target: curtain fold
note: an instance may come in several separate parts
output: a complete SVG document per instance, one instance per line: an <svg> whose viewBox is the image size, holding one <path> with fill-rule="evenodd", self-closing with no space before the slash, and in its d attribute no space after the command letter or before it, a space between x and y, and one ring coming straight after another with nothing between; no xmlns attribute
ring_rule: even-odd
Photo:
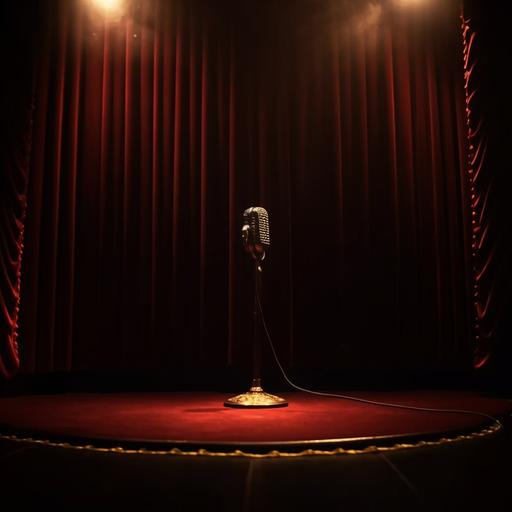
<svg viewBox="0 0 512 512"><path fill-rule="evenodd" d="M19 147L19 151L12 151L2 155L3 166L0 184L1 197L0 204L0 230L2 234L0 242L0 375L9 378L13 376L19 368L20 362L20 355L18 339L18 322L20 298L21 266L23 251L24 225L26 204L26 181L28 157L30 153L30 138L15 136L14 147Z"/></svg>
<svg viewBox="0 0 512 512"><path fill-rule="evenodd" d="M214 369L246 365L250 356L252 284L251 263L241 247L241 214L246 207L260 205L270 212L271 247L265 264L264 293L267 321L285 365L298 369L466 369L471 356L465 233L464 130L460 29L456 2L434 2L432 8L405 9L392 3L155 1L129 4L130 9L121 20L104 19L82 2L60 2L55 16L48 17L37 65L36 106L29 190L20 329L23 371Z"/></svg>
<svg viewBox="0 0 512 512"><path fill-rule="evenodd" d="M499 146L500 137L494 132L493 125L503 114L490 114L488 102L493 101L481 93L478 84L482 84L484 93L496 71L491 63L486 63L478 39L488 37L483 26L480 34L473 29L471 19L463 10L461 14L461 29L462 33L465 101L466 131L468 151L466 158L466 180L468 184L468 193L466 199L467 216L472 220L467 238L470 246L468 257L471 269L470 285L472 325L474 344L474 367L478 369L489 366L491 361L495 368L500 367L495 358L498 354L499 338L506 337L504 328L499 329L507 304L508 290L510 286L507 257L508 248L504 236L507 231L507 221L500 221L500 215L506 216L503 210L503 201L497 188L503 180L503 172L499 169L504 146ZM492 148L490 158L487 156L489 146ZM476 8L469 5L469 13ZM499 347L502 352L507 348Z"/></svg>
<svg viewBox="0 0 512 512"><path fill-rule="evenodd" d="M12 378L19 369L22 354L19 341L19 312L21 293L22 260L24 249L25 219L27 200L27 184L31 154L33 106L33 79L30 55L30 45L16 28L23 26L30 30L35 28L30 23L26 23L25 16L31 5L23 5L10 12L6 5L2 5L0 20L1 47L3 51L1 57L6 71L0 85L0 170L0 378ZM11 48L17 48L16 55L10 52Z"/></svg>

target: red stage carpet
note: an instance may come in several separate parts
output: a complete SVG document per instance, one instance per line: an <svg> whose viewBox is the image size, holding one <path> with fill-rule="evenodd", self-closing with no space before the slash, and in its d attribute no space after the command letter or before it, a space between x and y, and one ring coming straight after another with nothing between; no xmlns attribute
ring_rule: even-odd
<svg viewBox="0 0 512 512"><path fill-rule="evenodd" d="M209 393L131 393L127 394L71 394L1 398L0 403L0 433L60 440L86 440L93 443L135 443L146 446L154 444L207 446L216 445L273 447L281 445L335 444L341 446L356 442L392 442L406 438L416 440L445 435L452 436L473 431L492 424L492 420L473 415L414 411L370 405L341 399L313 396L301 393L284 394L291 404L287 408L242 410L222 407L226 395ZM501 418L512 410L512 402L489 398L466 392L422 392L353 393L358 396L368 399L422 407L479 411Z"/></svg>
<svg viewBox="0 0 512 512"><path fill-rule="evenodd" d="M0 399L0 478L3 503L14 502L20 509L35 510L47 502L54 510L90 510L96 508L118 510L157 510L238 512L335 510L452 511L484 510L509 511L512 498L508 470L512 454L509 415L512 402L465 392L408 392L357 393L361 397L418 406L464 409L488 413L502 420L504 429L491 429L492 419L469 415L423 412L380 407L343 400L310 396L300 393L283 393L291 404L287 409L241 410L222 407L229 394L182 393L70 394L9 397Z"/></svg>

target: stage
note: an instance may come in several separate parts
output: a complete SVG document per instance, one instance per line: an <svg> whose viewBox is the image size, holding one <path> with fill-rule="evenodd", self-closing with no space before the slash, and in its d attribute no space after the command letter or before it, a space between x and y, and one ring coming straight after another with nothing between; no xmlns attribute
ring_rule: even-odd
<svg viewBox="0 0 512 512"><path fill-rule="evenodd" d="M497 418L500 424L487 417L397 409L299 393L282 393L290 404L287 408L242 410L222 407L227 395L219 393L85 393L5 397L0 400L0 469L3 495L31 507L43 501L81 509L102 503L106 506L133 506L152 511L167 505L177 510L289 510L310 510L313 502L323 510L332 509L370 510L388 506L398 510L455 510L469 504L499 508L511 494L499 465L510 460L509 421L512 401L470 392L440 391L372 392L350 393L368 399L422 407L479 411Z"/></svg>
<svg viewBox="0 0 512 512"><path fill-rule="evenodd" d="M276 409L233 409L222 406L226 397L219 393L148 393L36 395L1 399L0 426L3 434L13 434L20 437L81 445L108 446L170 450L176 448L184 451L205 449L213 453L240 450L245 453L294 452L310 449L323 449L328 450L348 448L366 449L370 446L387 446L406 443L412 446L426 442L435 442L441 438L453 440L473 435L481 436L499 430L499 425L490 418L475 415L394 408L329 397L295 393L285 394L290 406ZM476 411L501 419L512 410L511 402L460 392L368 392L352 395L367 400L417 407Z"/></svg>

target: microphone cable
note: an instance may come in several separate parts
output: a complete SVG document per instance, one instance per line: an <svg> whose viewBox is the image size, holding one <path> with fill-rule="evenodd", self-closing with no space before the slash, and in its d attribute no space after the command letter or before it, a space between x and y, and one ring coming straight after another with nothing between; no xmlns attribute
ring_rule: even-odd
<svg viewBox="0 0 512 512"><path fill-rule="evenodd" d="M308 389L297 385L290 380L281 364L277 354L269 331L267 327L263 310L259 295L256 291L256 300L261 317L263 327L274 358L285 381L293 388L299 391L314 395L354 401L371 405L394 408L426 412L462 414L476 416L490 420L497 426L499 430L503 429L503 425L500 420L493 416L483 412L458 409L447 409L406 405L372 400L342 394L323 392Z"/></svg>

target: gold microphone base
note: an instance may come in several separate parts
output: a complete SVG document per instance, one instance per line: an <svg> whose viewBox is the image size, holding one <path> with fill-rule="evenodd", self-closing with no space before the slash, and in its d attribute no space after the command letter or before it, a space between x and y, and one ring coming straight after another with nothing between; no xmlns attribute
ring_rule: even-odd
<svg viewBox="0 0 512 512"><path fill-rule="evenodd" d="M288 406L288 402L283 398L264 392L262 388L258 385L257 386L253 385L248 392L235 396L229 398L224 402L224 406L236 408L269 408L284 407Z"/></svg>

